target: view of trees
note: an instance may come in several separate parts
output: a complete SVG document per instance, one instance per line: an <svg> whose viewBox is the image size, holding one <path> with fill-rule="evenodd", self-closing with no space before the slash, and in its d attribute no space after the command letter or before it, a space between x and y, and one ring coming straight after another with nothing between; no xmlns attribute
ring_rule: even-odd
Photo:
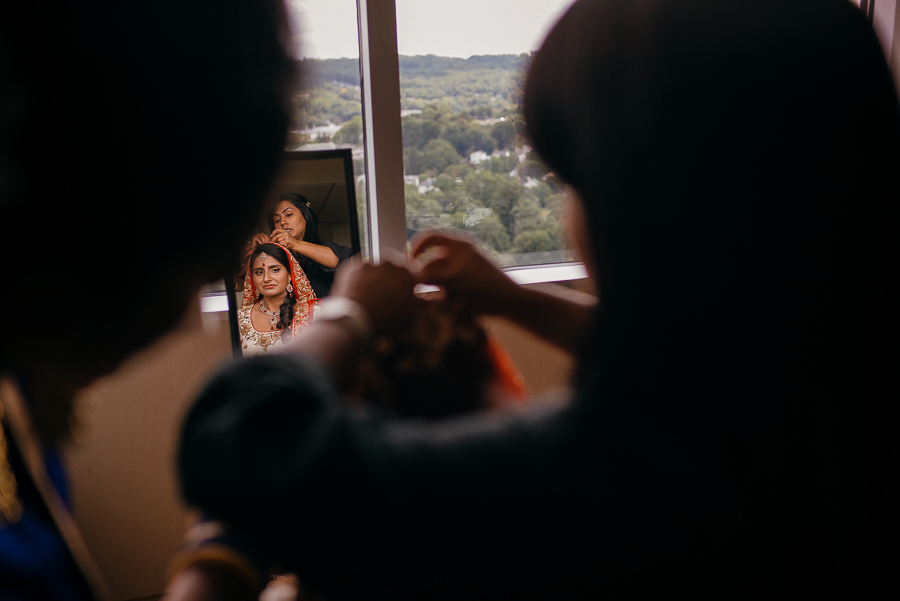
<svg viewBox="0 0 900 601"><path fill-rule="evenodd" d="M400 57L400 79L406 189L407 227L409 232L441 228L459 228L472 232L503 265L571 260L564 232L560 225L564 199L560 184L525 144L519 108L523 73L528 55L474 56L466 59L431 56ZM295 113L291 143L330 142L343 146L357 147L362 144L361 94L357 59L304 59L301 66L304 77L293 97ZM311 128L331 126L327 134Z"/></svg>

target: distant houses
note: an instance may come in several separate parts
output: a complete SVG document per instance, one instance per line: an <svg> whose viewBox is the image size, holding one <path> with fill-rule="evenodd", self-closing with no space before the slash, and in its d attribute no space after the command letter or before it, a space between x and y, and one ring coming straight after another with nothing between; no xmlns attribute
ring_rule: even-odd
<svg viewBox="0 0 900 601"><path fill-rule="evenodd" d="M314 127L297 131L296 133L304 134L310 136L310 138L315 139L323 134L331 138L341 129L341 125L335 125L329 121L327 125Z"/></svg>
<svg viewBox="0 0 900 601"><path fill-rule="evenodd" d="M421 181L418 185L418 192L421 194L437 189L437 188L434 184L434 178L427 178Z"/></svg>
<svg viewBox="0 0 900 601"><path fill-rule="evenodd" d="M404 184L409 185L416 186L419 193L423 194L430 191L437 189L434 183L434 178L427 178L420 181L419 175L404 175Z"/></svg>
<svg viewBox="0 0 900 601"><path fill-rule="evenodd" d="M476 165L488 159L489 155L483 151L474 151L469 154L469 162Z"/></svg>

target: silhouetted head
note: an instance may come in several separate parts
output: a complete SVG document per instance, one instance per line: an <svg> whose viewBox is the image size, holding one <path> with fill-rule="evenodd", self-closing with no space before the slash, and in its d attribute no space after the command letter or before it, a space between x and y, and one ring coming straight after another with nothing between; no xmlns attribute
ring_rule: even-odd
<svg viewBox="0 0 900 601"><path fill-rule="evenodd" d="M42 320L10 320L0 344L0 366L17 372L28 387L70 391L107 372L136 349L146 345L176 323L200 284L232 272L239 259L238 246L261 207L283 149L289 117L289 94L295 67L283 46L288 34L281 0L163 0L151 3L123 3L110 0L90 0L76 5L65 1L23 5L0 18L0 255L15 263L24 242L36 249L30 260L46 266L53 276L45 285L66 300L48 309ZM102 266L106 287L118 291L115 323L104 324L94 272ZM54 435L65 428L65 414L37 401L36 420L43 431ZM0 311L8 316L21 308L20 294L6 291L0 297ZM104 336L85 336L93 323L103 328ZM32 390L31 395L42 399L58 393Z"/></svg>
<svg viewBox="0 0 900 601"><path fill-rule="evenodd" d="M898 221L900 134L897 97L880 46L862 13L847 0L578 0L556 24L532 60L525 88L525 119L535 150L575 190L586 215L589 245L601 301L594 330L580 361L578 410L602 422L631 453L659 472L635 474L630 486L658 486L668 508L677 497L690 506L660 522L679 541L677 553L660 544L656 532L642 541L629 530L624 558L660 577L684 578L727 586L758 573L756 587L836 593L837 587L884 582L892 572L879 549L892 544L884 528L896 511L896 486L886 477L896 466L895 408L898 322ZM701 500L710 511L699 521L688 517ZM606 467L607 447L598 443L599 466ZM648 551L642 563L629 554L639 547ZM623 578L630 588L640 577Z"/></svg>
<svg viewBox="0 0 900 601"><path fill-rule="evenodd" d="M885 294L883 273L896 273L891 229L898 190L898 102L882 53L869 24L853 5L843 0L756 1L580 0L561 17L531 61L525 87L524 108L527 129L537 152L583 201L604 313L654 335L671 334L676 338L757 335L759 322L790 310L803 324L850 311L855 302Z"/></svg>

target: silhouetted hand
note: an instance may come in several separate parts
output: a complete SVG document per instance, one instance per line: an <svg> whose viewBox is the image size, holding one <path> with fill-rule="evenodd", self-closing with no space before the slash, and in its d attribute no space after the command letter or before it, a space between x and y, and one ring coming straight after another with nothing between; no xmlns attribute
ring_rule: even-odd
<svg viewBox="0 0 900 601"><path fill-rule="evenodd" d="M486 314L495 314L503 312L505 306L514 301L520 290L518 286L498 268L492 261L476 248L472 242L463 238L446 234L429 234L416 241L411 255L422 263L414 271L419 282L441 286L452 296L463 300L471 310Z"/></svg>
<svg viewBox="0 0 900 601"><path fill-rule="evenodd" d="M366 313L374 334L379 334L404 325L409 318L415 298L413 291L417 281L405 264L405 257L397 253L378 265L352 260L344 264L338 270L331 292L332 296L341 296L357 302Z"/></svg>

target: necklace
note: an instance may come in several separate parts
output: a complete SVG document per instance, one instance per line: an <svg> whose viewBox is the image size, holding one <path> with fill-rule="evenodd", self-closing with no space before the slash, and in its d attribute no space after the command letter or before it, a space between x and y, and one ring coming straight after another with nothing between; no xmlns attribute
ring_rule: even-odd
<svg viewBox="0 0 900 601"><path fill-rule="evenodd" d="M261 312L269 317L268 321L272 327L272 329L275 329L275 326L279 320L280 316L279 313L272 312L265 308L264 304L262 300L260 300L258 305Z"/></svg>

